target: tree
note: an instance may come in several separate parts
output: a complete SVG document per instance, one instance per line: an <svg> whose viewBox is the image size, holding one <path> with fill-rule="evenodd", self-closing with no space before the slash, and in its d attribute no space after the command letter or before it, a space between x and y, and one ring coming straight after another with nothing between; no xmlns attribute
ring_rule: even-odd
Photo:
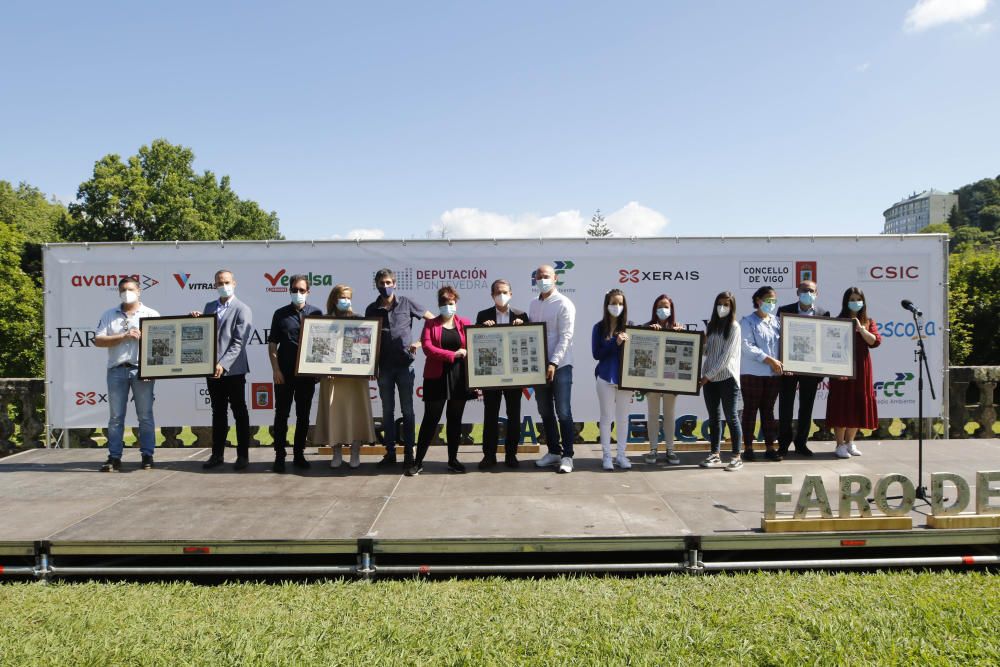
<svg viewBox="0 0 1000 667"><path fill-rule="evenodd" d="M194 152L190 149L158 138L124 163L117 154L108 154L96 162L91 178L79 186L76 203L69 206L70 217L63 221L60 231L69 241L112 241L280 239L278 214L265 212L253 201L241 199L232 191L228 175L218 179L210 170L197 175L193 170Z"/></svg>
<svg viewBox="0 0 1000 667"><path fill-rule="evenodd" d="M949 306L951 350L950 355L952 364L983 365L1000 365L1000 349L997 345L997 324L1000 320L1000 255L994 248L978 249L967 247L961 252L950 255L949 280Z"/></svg>
<svg viewBox="0 0 1000 667"><path fill-rule="evenodd" d="M597 209L592 217L591 224L587 227L586 232L587 236L598 238L612 236L613 234L612 230L605 222L605 218L601 213L600 209Z"/></svg>
<svg viewBox="0 0 1000 667"><path fill-rule="evenodd" d="M0 310L3 314L4 323L3 334L0 338L0 377L40 377L44 371L44 350L42 342L42 292L32 279L21 267L21 251L25 243L25 237L12 225L0 220Z"/></svg>
<svg viewBox="0 0 1000 667"><path fill-rule="evenodd" d="M10 225L19 233L22 243L18 251L21 268L40 285L42 281L42 268L41 249L43 243L62 241L59 231L60 226L68 214L66 208L55 200L49 201L39 189L22 182L15 189L8 181L0 181L0 222Z"/></svg>

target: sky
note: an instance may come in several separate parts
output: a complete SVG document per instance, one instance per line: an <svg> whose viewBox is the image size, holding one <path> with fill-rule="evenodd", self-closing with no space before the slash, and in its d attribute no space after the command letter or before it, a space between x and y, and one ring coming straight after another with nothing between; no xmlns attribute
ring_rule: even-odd
<svg viewBox="0 0 1000 667"><path fill-rule="evenodd" d="M69 204L99 158L111 152L127 157L159 137L194 150L196 170L230 175L236 194L277 212L288 239L581 236L597 208L618 236L704 236L880 233L883 210L917 190L953 188L1000 173L999 0L649 1L361 2L49 2L38 0L6 5L0 24L0 179L31 184Z"/></svg>

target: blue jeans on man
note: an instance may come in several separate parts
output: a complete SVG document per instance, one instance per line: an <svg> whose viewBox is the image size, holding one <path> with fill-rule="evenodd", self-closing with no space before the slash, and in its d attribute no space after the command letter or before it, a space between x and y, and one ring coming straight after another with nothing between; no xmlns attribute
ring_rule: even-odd
<svg viewBox="0 0 1000 667"><path fill-rule="evenodd" d="M124 447L124 425L129 395L131 391L139 426L139 440L141 455L153 456L155 448L155 427L153 413L154 391L154 380L141 380L138 375L138 368L134 366L122 365L107 369L108 398L110 413L107 436L109 456L116 459L122 459Z"/></svg>
<svg viewBox="0 0 1000 667"><path fill-rule="evenodd" d="M379 368L378 384L382 407L382 424L384 440L387 455L394 456L397 439L395 416L395 392L398 387L403 423L403 439L406 454L412 455L415 441L415 421L413 403L414 371L411 365Z"/></svg>
<svg viewBox="0 0 1000 667"><path fill-rule="evenodd" d="M552 383L536 387L535 393L539 414L543 422L547 448L549 453L563 457L573 458L574 451L575 428L571 410L572 364L556 368Z"/></svg>

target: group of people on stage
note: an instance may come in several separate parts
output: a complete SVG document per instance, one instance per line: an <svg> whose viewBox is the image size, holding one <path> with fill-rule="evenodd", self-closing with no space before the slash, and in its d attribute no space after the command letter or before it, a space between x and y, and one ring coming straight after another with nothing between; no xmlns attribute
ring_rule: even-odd
<svg viewBox="0 0 1000 667"><path fill-rule="evenodd" d="M302 320L313 315L381 320L380 355L377 378L382 407L383 442L386 452L378 467L397 467L396 440L403 440L402 470L407 477L419 474L443 414L448 471L462 474L466 468L458 459L465 402L478 395L466 387L466 328L473 322L458 314L459 292L449 285L438 289L436 315L397 291L394 271L385 267L375 274L376 299L360 314L354 309L352 287L341 283L332 288L323 310L309 302L310 278L300 274L289 277L289 303L274 312L267 342L275 389L274 472L286 471L288 420L294 403L296 420L292 465L302 470L311 467L304 453L317 378L295 374ZM765 285L752 294L753 311L738 320L736 299L730 291L717 294L707 324L700 382L708 416L711 452L699 465L735 471L757 458L751 443L759 413L765 459L780 462L793 444L798 455L813 456L807 445L815 396L822 378L785 373L779 358L781 314L827 317L831 314L817 305L817 284L807 280L797 286L798 301L778 308L775 289ZM502 278L491 283L492 306L478 312L475 324L487 326L545 322L547 342L546 383L534 388L547 451L534 465L573 472L575 428L571 406L576 305L558 290L555 268L543 264L533 274L539 291L525 312L512 306L512 284ZM101 471L120 471L126 404L131 390L138 418L141 467L152 468L154 450L153 381L138 377L139 319L159 315L141 302L139 282L127 277L118 283L121 304L103 313L95 338L96 346L108 348L109 456ZM250 307L235 296L236 278L224 268L213 277L218 297L190 315L217 317L217 356L214 375L206 380L212 411L212 455L202 464L207 470L223 465L231 411L236 424L236 471L248 467L250 427L245 392L248 364L246 347L252 331ZM600 415L601 466L606 470L632 468L626 452L629 407L635 392L618 388L623 345L628 339L628 305L624 291L612 288L604 295L601 319L592 326L591 345ZM830 378L826 423L836 435L836 457L861 455L853 440L858 430L878 427L869 350L882 342L860 288L846 289L839 317L854 320L854 378ZM350 468L359 467L361 445L376 442L367 378L332 376L321 378L313 444L332 446L331 467L341 467L348 447ZM484 416L481 471L497 467L500 404L506 403L505 467L519 468L521 390L508 388L483 390ZM658 463L660 439L665 440L665 464L680 464L673 442L675 393L645 391L649 448L645 463ZM672 297L662 293L652 303L649 320L637 326L663 330L682 330ZM413 407L415 354L421 348L425 357L422 395L425 413L417 433ZM727 424L733 453L725 464L721 457L722 424ZM402 434L396 434L396 393L402 414ZM419 340L413 340L413 321L424 321ZM611 424L616 424L617 449L611 450ZM793 416L796 391L800 400L795 429Z"/></svg>

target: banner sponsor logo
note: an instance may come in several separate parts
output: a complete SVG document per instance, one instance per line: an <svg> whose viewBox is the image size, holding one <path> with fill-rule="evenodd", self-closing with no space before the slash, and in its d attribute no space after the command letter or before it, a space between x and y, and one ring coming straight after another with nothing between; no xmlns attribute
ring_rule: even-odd
<svg viewBox="0 0 1000 667"><path fill-rule="evenodd" d="M561 292L569 293L577 291L573 288L569 288L565 287L567 274L575 267L575 262L571 260L554 260L551 263L555 273L556 285ZM537 292L537 286L536 269L531 272L531 284L532 290Z"/></svg>
<svg viewBox="0 0 1000 667"><path fill-rule="evenodd" d="M818 282L818 263L814 260L810 261L795 261L795 286L797 287L801 282L806 281Z"/></svg>
<svg viewBox="0 0 1000 667"><path fill-rule="evenodd" d="M215 286L213 283L205 282L191 282L191 273L174 273L173 276L180 289L215 291Z"/></svg>
<svg viewBox="0 0 1000 667"><path fill-rule="evenodd" d="M86 328L70 327L57 327L56 348L88 348L93 346L96 330Z"/></svg>
<svg viewBox="0 0 1000 667"><path fill-rule="evenodd" d="M102 403L107 403L107 394L93 391L75 391L75 406L93 406Z"/></svg>
<svg viewBox="0 0 1000 667"><path fill-rule="evenodd" d="M451 286L457 290L467 290L488 289L490 285L487 270L479 267L461 268L435 267L437 268L415 268L416 285L417 289L436 290L447 285Z"/></svg>
<svg viewBox="0 0 1000 667"><path fill-rule="evenodd" d="M271 284L264 289L269 292L288 292L290 279L293 274L289 274L286 269L282 268L274 274L267 272L263 274L265 279ZM324 286L333 286L333 276L330 274L315 274L310 271L306 274L300 274L306 276L309 287Z"/></svg>
<svg viewBox="0 0 1000 667"><path fill-rule="evenodd" d="M654 281L658 282L667 281L696 281L700 279L700 273L696 270L685 271L657 270L625 269L618 269L618 283L637 283L647 281Z"/></svg>
<svg viewBox="0 0 1000 667"><path fill-rule="evenodd" d="M149 275L137 273L123 273L119 274L113 273L108 274L75 274L71 276L70 282L73 287L98 287L108 289L117 289L119 281L126 278L130 278L136 280L142 289L147 289L156 285L160 282Z"/></svg>
<svg viewBox="0 0 1000 667"><path fill-rule="evenodd" d="M915 340L918 338L916 326L913 321L893 321L876 322L879 334L884 338L904 338ZM936 336L937 328L937 322L932 319L923 323L923 338Z"/></svg>
<svg viewBox="0 0 1000 667"><path fill-rule="evenodd" d="M911 387L910 383L915 377L912 372L896 372L892 379L876 381L873 385L878 404L914 404L916 399L908 398L908 391Z"/></svg>
<svg viewBox="0 0 1000 667"><path fill-rule="evenodd" d="M872 266L857 267L857 276L858 280L863 282L878 281L906 281L919 279L920 275L919 267L914 265L872 265Z"/></svg>
<svg viewBox="0 0 1000 667"><path fill-rule="evenodd" d="M797 275L796 262L752 261L740 261L740 289L751 289L755 290L765 285L780 288L794 287L797 283Z"/></svg>
<svg viewBox="0 0 1000 667"><path fill-rule="evenodd" d="M274 406L273 402L274 394L273 384L266 382L255 382L251 384L252 409L259 410L271 410Z"/></svg>

